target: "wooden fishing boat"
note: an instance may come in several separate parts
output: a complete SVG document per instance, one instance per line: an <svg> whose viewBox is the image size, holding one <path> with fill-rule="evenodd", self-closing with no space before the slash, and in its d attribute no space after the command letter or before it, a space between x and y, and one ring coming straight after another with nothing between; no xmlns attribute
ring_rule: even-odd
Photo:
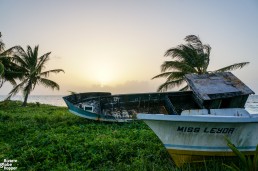
<svg viewBox="0 0 258 171"><path fill-rule="evenodd" d="M111 95L111 93L105 92L97 92L83 93L75 94L63 97L63 98L67 105L70 112L81 117L94 120L112 122L128 122L137 119L136 117L137 113L156 114L175 114L175 112L181 112L182 108L189 109L196 108L198 107L193 98L193 91L186 91L184 92L176 92L154 93L125 94ZM171 102L172 100L177 107L172 109Z"/></svg>
<svg viewBox="0 0 258 171"><path fill-rule="evenodd" d="M226 137L242 152L247 155L253 155L258 143L258 135L256 131L258 128L258 114L249 114L244 108L248 95L255 93L231 73L218 73L214 74L197 75L191 74L186 76L186 79L193 92L192 98L198 107L189 109L177 110L177 104L176 106L172 100L170 105L173 110L174 115L158 114L138 114L136 118L143 120L152 129L162 142L177 166L180 166L185 163L202 161L209 158L218 156L223 157L234 156L234 154L227 145L225 137Z"/></svg>

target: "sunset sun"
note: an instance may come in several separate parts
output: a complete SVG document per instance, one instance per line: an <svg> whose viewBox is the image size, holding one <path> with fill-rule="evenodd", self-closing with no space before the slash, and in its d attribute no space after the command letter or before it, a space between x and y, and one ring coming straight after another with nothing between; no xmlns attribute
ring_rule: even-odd
<svg viewBox="0 0 258 171"><path fill-rule="evenodd" d="M112 79L112 70L108 68L101 68L101 70L100 68L96 74L96 81L102 86L100 87L104 87L106 85L111 83Z"/></svg>

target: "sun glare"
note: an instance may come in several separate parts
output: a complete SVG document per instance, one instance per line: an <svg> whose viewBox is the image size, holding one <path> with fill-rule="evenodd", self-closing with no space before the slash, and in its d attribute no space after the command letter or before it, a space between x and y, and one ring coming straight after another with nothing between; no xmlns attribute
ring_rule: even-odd
<svg viewBox="0 0 258 171"><path fill-rule="evenodd" d="M113 86L119 82L124 81L123 79L125 76L126 75L122 74L124 70L123 71L122 65L120 65L118 61L115 57L113 58L111 57L116 55L109 55L109 53L105 54L97 54L99 55L93 54L91 56L91 60L88 60L84 62L87 63L87 79L90 80L91 83L97 85L95 84L102 86L100 87ZM88 73L90 73L92 74L88 74Z"/></svg>
<svg viewBox="0 0 258 171"><path fill-rule="evenodd" d="M112 81L112 77L111 70L110 70L106 68L101 68L101 70L100 68L96 74L96 79L98 83L99 83L101 87L103 87L108 84Z"/></svg>

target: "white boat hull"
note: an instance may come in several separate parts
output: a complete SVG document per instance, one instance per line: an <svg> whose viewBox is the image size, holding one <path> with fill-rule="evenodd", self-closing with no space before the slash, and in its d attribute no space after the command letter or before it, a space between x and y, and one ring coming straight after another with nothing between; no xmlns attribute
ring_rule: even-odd
<svg viewBox="0 0 258 171"><path fill-rule="evenodd" d="M190 116L182 115L184 116L176 115L151 115L139 114L137 118L144 120L147 125L155 132L166 148L177 166L179 166L187 162L203 160L205 157L218 156L235 156L227 145L226 136L242 153L253 155L258 143L258 135L256 131L258 130L258 116L254 115L244 114L244 116L220 116L200 115Z"/></svg>

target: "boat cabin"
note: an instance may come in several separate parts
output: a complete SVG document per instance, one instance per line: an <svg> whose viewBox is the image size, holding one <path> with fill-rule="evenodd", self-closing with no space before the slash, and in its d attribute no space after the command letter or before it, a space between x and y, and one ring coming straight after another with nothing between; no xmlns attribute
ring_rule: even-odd
<svg viewBox="0 0 258 171"><path fill-rule="evenodd" d="M229 72L224 72L222 73L216 73L199 75L193 74L189 74L185 76L188 84L193 92L196 103L198 104L200 108L212 109L229 108L244 108L246 102L250 94L254 94L255 93L240 80L231 73Z"/></svg>

